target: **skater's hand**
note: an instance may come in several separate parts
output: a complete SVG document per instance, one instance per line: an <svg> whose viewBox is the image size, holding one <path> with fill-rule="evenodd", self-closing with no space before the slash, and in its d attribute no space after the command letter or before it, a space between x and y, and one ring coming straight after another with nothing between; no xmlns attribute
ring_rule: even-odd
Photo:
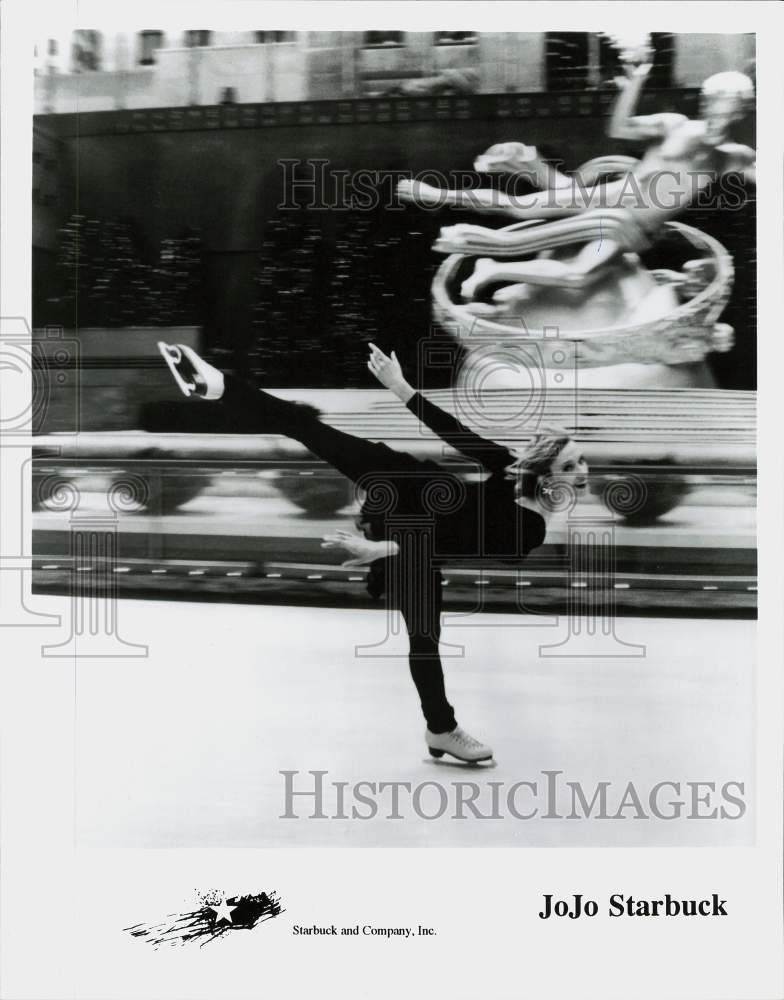
<svg viewBox="0 0 784 1000"><path fill-rule="evenodd" d="M405 403L414 393L413 388L407 383L394 351L389 357L373 344L369 343L370 355L367 363L367 367L381 384L396 394Z"/></svg>
<svg viewBox="0 0 784 1000"><path fill-rule="evenodd" d="M377 559L393 554L391 546L398 547L392 542L368 540L362 535L355 531L349 531L337 528L334 534L323 536L321 548L343 548L352 556L341 564L345 567L354 567L366 565Z"/></svg>
<svg viewBox="0 0 784 1000"><path fill-rule="evenodd" d="M372 343L369 343L370 354L367 364L369 369L383 386L390 389L404 380L402 369L393 350L391 357L386 355Z"/></svg>

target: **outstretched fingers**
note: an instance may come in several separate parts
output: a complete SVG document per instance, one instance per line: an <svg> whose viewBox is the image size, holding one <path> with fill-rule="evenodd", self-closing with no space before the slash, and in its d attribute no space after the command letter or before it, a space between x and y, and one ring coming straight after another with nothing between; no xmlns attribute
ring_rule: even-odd
<svg viewBox="0 0 784 1000"><path fill-rule="evenodd" d="M347 531L343 529L336 529L334 533L323 536L321 547L327 548L334 547L345 547L347 542L357 537L355 533Z"/></svg>
<svg viewBox="0 0 784 1000"><path fill-rule="evenodd" d="M383 353L375 344L369 342L370 356L368 360L368 368L375 376L379 376L390 362L390 358Z"/></svg>

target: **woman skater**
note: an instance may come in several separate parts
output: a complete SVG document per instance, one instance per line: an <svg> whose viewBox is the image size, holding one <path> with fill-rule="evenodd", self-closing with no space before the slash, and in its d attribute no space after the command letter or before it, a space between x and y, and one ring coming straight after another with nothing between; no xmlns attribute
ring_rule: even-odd
<svg viewBox="0 0 784 1000"><path fill-rule="evenodd" d="M483 482L465 482L444 466L353 436L322 423L312 408L279 399L209 365L187 346L160 344L159 348L183 394L220 401L237 433L276 433L292 437L353 481L365 496L357 521L365 536L333 535L333 540L364 562L373 560L370 583L378 594L386 590L404 618L410 642L409 663L427 725L425 737L429 752L437 758L447 753L464 762L490 760L493 751L458 726L446 694L439 650L443 563L472 557L517 561L545 540L547 510L538 499L557 483L567 483L578 493L586 491L588 466L565 430L540 433L519 458L505 447L480 437L410 387L393 352L391 359L372 344L368 366L375 377L441 439L478 463L490 474Z"/></svg>

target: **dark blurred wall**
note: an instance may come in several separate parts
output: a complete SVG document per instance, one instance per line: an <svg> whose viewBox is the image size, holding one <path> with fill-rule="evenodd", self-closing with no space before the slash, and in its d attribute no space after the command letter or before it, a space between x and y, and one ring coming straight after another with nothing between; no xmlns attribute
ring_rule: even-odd
<svg viewBox="0 0 784 1000"><path fill-rule="evenodd" d="M330 386L371 384L360 361L366 339L376 339L411 360L417 339L427 333L430 320L429 283L440 259L429 249L441 224L477 218L452 212L424 212L410 207L370 211L280 207L292 198L280 160L325 159L330 171L470 171L474 157L493 143L510 139L536 144L548 156L562 159L570 170L589 158L614 151L639 153L605 137L606 115L553 115L553 105L535 107L529 115L384 123L283 125L278 127L77 134L73 116L49 116L38 121L50 136L59 133L61 181L57 205L49 207L48 236L34 247L34 326L56 322L47 303L55 277L51 232L75 213L98 220L129 219L139 234L140 252L153 256L161 241L193 228L200 232L205 252L203 324L208 345L229 350L276 385ZM719 238L735 257L739 277L727 319L737 327L735 351L718 359L717 371L723 385L747 389L755 384L754 261L754 202L735 213L695 210L685 217ZM659 110L686 104L693 113L694 93L647 95ZM107 128L116 128L121 113L106 113ZM390 178L380 186L388 201L394 186ZM308 192L300 187L292 200L308 200ZM323 194L328 205L335 200L333 185Z"/></svg>

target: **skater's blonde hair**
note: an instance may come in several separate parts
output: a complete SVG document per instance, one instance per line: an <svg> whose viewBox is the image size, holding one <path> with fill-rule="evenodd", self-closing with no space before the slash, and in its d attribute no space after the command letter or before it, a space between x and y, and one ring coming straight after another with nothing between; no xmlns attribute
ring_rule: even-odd
<svg viewBox="0 0 784 1000"><path fill-rule="evenodd" d="M520 454L518 460L513 467L520 475L518 481L517 495L531 499L535 498L538 484L540 479L550 474L553 462L572 439L571 435L564 428L557 426L543 426Z"/></svg>

